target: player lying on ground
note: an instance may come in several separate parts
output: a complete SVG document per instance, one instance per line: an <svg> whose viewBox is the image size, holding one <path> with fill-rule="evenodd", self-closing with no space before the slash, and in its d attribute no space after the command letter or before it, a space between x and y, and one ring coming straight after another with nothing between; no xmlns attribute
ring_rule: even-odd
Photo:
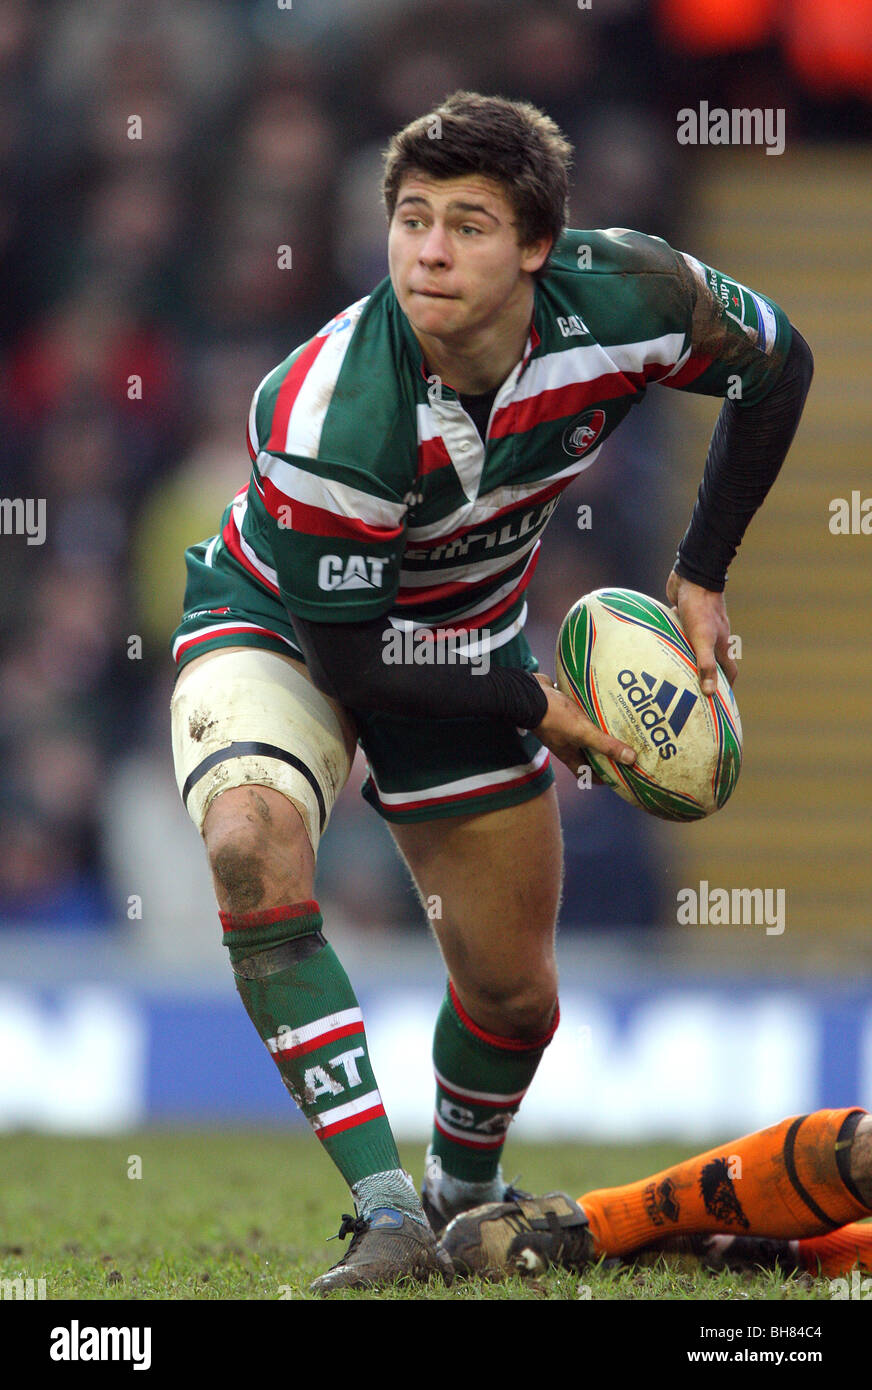
<svg viewBox="0 0 872 1390"><path fill-rule="evenodd" d="M392 140L384 171L390 277L296 350L257 388L249 419L250 478L225 511L218 534L189 549L185 614L174 640L173 744L179 790L205 842L237 988L286 1085L351 1189L358 1217L342 1225L355 1236L342 1262L315 1285L321 1291L449 1270L428 1225L505 1193L499 1162L504 1138L559 1021L554 938L562 875L561 835L549 750L576 775L586 747L630 763L635 751L601 732L537 670L524 634L527 595L544 529L561 495L653 382L722 398L700 492L666 589L696 654L704 691L715 688L715 658L734 677L723 592L728 566L790 447L811 378L811 353L779 307L654 238L630 231L564 232L570 148L548 117L526 105L461 92ZM424 901L440 904L432 922L450 980L433 1036L437 1100L431 1153L440 1163L421 1200L403 1169L380 1097L354 988L326 937L313 885L318 844L350 769L356 738L368 758L365 798L388 823ZM397 635L415 649L412 661L394 659Z"/></svg>
<svg viewBox="0 0 872 1390"><path fill-rule="evenodd" d="M458 1273L500 1274L542 1272L550 1263L576 1272L603 1257L637 1258L652 1254L693 1254L712 1268L777 1267L788 1274L802 1270L831 1276L845 1274L857 1265L872 1272L872 1225L858 1220L872 1215L872 1115L861 1109L820 1111L789 1119L696 1156L635 1183L583 1193L576 1203L564 1193L486 1205L453 1219L441 1237Z"/></svg>

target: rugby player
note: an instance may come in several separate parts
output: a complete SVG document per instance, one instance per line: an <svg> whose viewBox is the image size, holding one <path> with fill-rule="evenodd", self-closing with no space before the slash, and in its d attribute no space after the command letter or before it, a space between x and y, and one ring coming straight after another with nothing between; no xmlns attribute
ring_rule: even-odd
<svg viewBox="0 0 872 1390"><path fill-rule="evenodd" d="M205 843L238 991L284 1082L351 1189L356 1212L340 1228L354 1237L342 1260L313 1286L319 1292L452 1272L432 1235L459 1212L507 1195L499 1164L505 1135L559 1021L554 940L563 858L551 754L577 774L589 748L630 763L635 751L597 730L539 669L524 637L525 601L545 527L561 495L652 382L723 398L698 496L666 588L696 653L703 690L714 690L716 658L734 679L723 590L727 569L793 438L812 373L811 352L778 306L654 237L626 230L565 231L570 147L550 118L529 104L460 91L393 137L386 155L383 191L388 220L389 277L296 349L257 387L248 420L251 477L230 502L215 536L188 549L185 614L172 643L179 673L171 705L179 792ZM435 1027L436 1113L422 1201L402 1167L377 1086L355 991L329 942L312 888L318 846L359 740L368 761L364 797L387 822L431 916L449 981ZM414 660L395 660L397 634Z"/></svg>
<svg viewBox="0 0 872 1390"><path fill-rule="evenodd" d="M575 1202L563 1192L487 1205L455 1217L441 1238L458 1272L495 1276L520 1272L540 1272L550 1264L577 1272L605 1256L635 1262L654 1255L694 1256L712 1269L778 1268L785 1273L844 1275L856 1267L872 1272L872 1190L872 1115L860 1108L815 1111L732 1141L637 1182L588 1192Z"/></svg>

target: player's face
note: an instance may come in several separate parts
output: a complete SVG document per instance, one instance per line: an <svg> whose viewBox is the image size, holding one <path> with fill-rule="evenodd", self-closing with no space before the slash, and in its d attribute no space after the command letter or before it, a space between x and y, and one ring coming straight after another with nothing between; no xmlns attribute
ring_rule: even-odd
<svg viewBox="0 0 872 1390"><path fill-rule="evenodd" d="M547 239L529 247L519 246L515 212L498 183L482 176L464 176L441 181L415 172L402 180L390 226L388 252L391 279L399 302L417 333L455 342L499 322L529 291L529 273L541 267L550 245Z"/></svg>

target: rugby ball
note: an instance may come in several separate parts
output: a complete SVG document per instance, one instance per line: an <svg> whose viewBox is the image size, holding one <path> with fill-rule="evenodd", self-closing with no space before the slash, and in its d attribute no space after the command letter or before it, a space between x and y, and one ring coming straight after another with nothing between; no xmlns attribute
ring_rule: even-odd
<svg viewBox="0 0 872 1390"><path fill-rule="evenodd" d="M661 602L632 590L606 587L579 598L560 626L556 654L556 683L599 728L636 749L637 759L630 767L618 764L600 754L585 750L595 772L626 800L665 820L690 821L709 816L724 805L738 781L742 758L742 732L738 708L728 681L719 667L717 693L705 696L700 686L695 655L673 611Z"/></svg>

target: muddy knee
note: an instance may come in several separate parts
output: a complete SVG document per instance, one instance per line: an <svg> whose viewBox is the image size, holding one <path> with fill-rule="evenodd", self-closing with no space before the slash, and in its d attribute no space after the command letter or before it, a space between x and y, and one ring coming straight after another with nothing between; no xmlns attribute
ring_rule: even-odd
<svg viewBox="0 0 872 1390"><path fill-rule="evenodd" d="M231 789L215 798L204 821L203 833L219 905L223 911L247 912L309 899L313 895L314 855L301 814L291 802L280 793L266 787L249 786Z"/></svg>

